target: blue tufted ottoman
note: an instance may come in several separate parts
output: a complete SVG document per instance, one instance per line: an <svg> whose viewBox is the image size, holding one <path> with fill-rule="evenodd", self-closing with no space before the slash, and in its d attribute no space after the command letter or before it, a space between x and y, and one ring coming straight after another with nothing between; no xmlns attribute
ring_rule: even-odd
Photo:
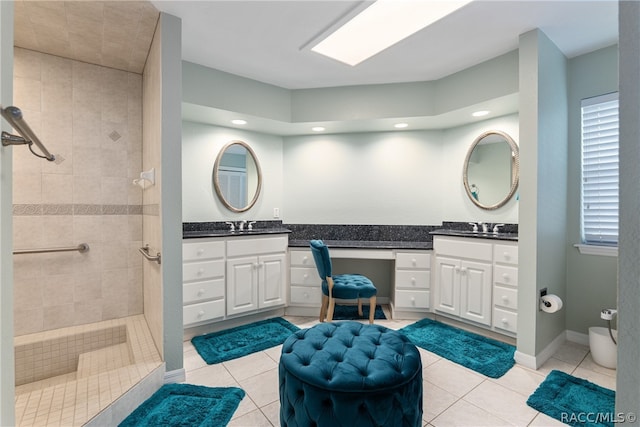
<svg viewBox="0 0 640 427"><path fill-rule="evenodd" d="M349 321L333 323L322 323L310 328L297 331L284 342L279 365L280 421L282 427L307 427L422 426L422 368L420 356L416 347L401 333L378 325L368 325Z"/></svg>

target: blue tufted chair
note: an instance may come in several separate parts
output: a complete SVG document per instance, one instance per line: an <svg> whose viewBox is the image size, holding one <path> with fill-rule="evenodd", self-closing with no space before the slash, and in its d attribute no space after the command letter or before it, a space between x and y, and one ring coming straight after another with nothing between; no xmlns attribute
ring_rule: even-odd
<svg viewBox="0 0 640 427"><path fill-rule="evenodd" d="M328 248L322 240L311 240L310 245L316 266L320 277L322 281L322 290L323 294L320 315L320 321L324 322L325 318L329 321L333 321L333 316L336 299L357 299L358 303L358 312L361 317L363 315L361 298L368 298L370 302L369 323L373 323L375 311L377 290L371 280L364 276L359 274L348 274L332 275L332 264Z"/></svg>

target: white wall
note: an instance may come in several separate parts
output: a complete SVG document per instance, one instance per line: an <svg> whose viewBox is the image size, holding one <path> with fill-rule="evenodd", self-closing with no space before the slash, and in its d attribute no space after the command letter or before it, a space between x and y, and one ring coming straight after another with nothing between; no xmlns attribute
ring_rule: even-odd
<svg viewBox="0 0 640 427"><path fill-rule="evenodd" d="M440 190L439 194L442 205L442 221L481 221L493 223L502 222L518 224L518 209L519 203L515 196L504 206L498 209L489 211L478 208L468 197L464 189L462 180L464 161L470 146L481 133L491 130L497 130L505 132L519 145L518 137L519 131L519 115L516 114L479 122L446 130L443 135L444 150L443 157L440 161L446 166L442 168L442 174L439 182Z"/></svg>
<svg viewBox="0 0 640 427"><path fill-rule="evenodd" d="M190 122L183 122L182 145L182 165L183 173L182 188L183 222L208 222L245 219L256 220L266 220L273 219L273 208L279 208L283 216L283 142L281 137L270 135ZM219 201L215 193L212 180L213 169L216 157L223 146L233 140L241 140L246 142L255 152L261 167L263 179L262 191L254 207L247 212L235 213L228 210Z"/></svg>
<svg viewBox="0 0 640 427"><path fill-rule="evenodd" d="M410 131L281 137L190 122L183 122L183 222L198 222L245 219L272 220L273 208L279 206L282 220L286 223L436 225L444 221L478 221L518 223L518 203L515 199L496 211L482 211L468 199L462 184L463 163L469 148L477 136L488 130L502 130L518 141L518 115L511 115L446 130ZM229 211L217 200L212 183L212 172L216 156L224 144L235 139L245 140L255 151L263 171L263 189L256 206L247 212L238 214Z"/></svg>

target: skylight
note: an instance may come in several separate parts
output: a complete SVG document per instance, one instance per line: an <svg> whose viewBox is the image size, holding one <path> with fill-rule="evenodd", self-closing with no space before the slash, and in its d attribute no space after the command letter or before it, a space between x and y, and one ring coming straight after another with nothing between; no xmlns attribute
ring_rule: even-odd
<svg viewBox="0 0 640 427"><path fill-rule="evenodd" d="M311 50L349 65L354 66L371 57L471 2L473 0L378 0L315 46Z"/></svg>

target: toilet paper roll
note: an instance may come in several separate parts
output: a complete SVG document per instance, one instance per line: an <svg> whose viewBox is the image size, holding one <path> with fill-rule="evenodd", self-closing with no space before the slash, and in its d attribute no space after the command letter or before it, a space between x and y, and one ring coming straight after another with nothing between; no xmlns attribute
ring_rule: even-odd
<svg viewBox="0 0 640 427"><path fill-rule="evenodd" d="M554 294L549 294L542 297L541 298L540 306L542 311L549 313L554 313L560 310L563 306L563 302L560 297Z"/></svg>

